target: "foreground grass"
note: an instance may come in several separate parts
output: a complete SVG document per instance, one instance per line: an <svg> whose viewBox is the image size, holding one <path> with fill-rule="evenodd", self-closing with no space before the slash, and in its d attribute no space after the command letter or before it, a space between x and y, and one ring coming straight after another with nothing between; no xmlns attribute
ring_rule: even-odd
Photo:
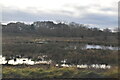
<svg viewBox="0 0 120 80"><path fill-rule="evenodd" d="M113 68L106 70L95 70L85 69L69 68L57 68L53 67L48 69L45 69L37 67L20 67L22 68L18 67L10 67L7 66L3 67L3 78L116 78L118 77L117 73L118 74L117 68Z"/></svg>

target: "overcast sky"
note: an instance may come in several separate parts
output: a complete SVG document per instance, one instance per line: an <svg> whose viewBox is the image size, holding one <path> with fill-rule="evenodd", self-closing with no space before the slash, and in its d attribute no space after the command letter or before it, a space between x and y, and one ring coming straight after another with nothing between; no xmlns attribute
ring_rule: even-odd
<svg viewBox="0 0 120 80"><path fill-rule="evenodd" d="M2 9L2 22L4 23L12 21L23 21L28 23L36 21L50 20L59 21L70 22L74 22L84 24L88 24L93 27L98 27L103 28L107 27L109 28L113 28L118 26L118 18L117 20L118 14L118 1L120 0L0 0L0 6Z"/></svg>

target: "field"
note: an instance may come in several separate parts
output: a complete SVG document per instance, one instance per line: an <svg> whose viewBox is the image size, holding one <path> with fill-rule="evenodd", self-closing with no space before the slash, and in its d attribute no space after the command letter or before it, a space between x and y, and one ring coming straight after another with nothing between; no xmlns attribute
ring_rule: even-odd
<svg viewBox="0 0 120 80"><path fill-rule="evenodd" d="M6 78L118 78L118 72L117 67L116 67L109 69L106 70L102 69L94 70L96 69L90 70L92 69L85 69L69 68L58 68L52 67L48 69L46 69L38 67L29 67L31 66L27 67L23 66L25 67L14 67L6 66L4 67L3 68L3 77Z"/></svg>

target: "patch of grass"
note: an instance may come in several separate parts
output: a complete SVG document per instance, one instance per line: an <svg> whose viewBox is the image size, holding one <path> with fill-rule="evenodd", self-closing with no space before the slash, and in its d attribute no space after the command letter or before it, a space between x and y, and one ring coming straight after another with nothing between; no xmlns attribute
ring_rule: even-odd
<svg viewBox="0 0 120 80"><path fill-rule="evenodd" d="M109 78L116 78L118 74L117 69L117 67L112 68L104 71L105 70L101 71L102 72L96 70L95 72L95 70L85 69L69 68L55 68L53 67L48 69L44 69L39 67L31 67L33 68L29 67L20 68L16 67L10 67L6 66L8 67L3 67L3 78L104 78L102 77L106 78L104 77Z"/></svg>

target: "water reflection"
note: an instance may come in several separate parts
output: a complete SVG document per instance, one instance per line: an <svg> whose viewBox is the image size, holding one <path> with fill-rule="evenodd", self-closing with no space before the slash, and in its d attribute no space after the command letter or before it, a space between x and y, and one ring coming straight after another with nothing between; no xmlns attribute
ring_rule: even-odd
<svg viewBox="0 0 120 80"><path fill-rule="evenodd" d="M113 50L119 50L119 48L117 47L108 46L96 45L85 45L87 46L83 49L99 49L108 50L106 49Z"/></svg>

